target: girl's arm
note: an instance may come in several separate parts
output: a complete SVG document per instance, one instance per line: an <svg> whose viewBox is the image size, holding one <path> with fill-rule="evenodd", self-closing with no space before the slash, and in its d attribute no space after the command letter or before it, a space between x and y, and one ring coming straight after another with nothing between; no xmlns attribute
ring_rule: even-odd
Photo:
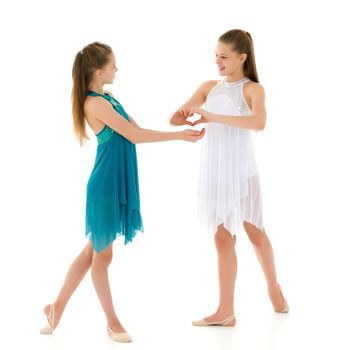
<svg viewBox="0 0 350 350"><path fill-rule="evenodd" d="M252 83L254 84L249 84L245 87L245 91L247 96L247 100L251 100L252 108L251 106L252 114L249 116L235 116L219 115L211 113L201 108L191 108L190 114L196 113L201 115L200 119L194 122L195 125L200 123L211 122L215 122L230 125L241 128L252 129L256 131L259 131L264 129L266 122L265 95L264 89L262 85L257 83Z"/></svg>
<svg viewBox="0 0 350 350"><path fill-rule="evenodd" d="M177 132L147 131L148 130L139 129L114 110L109 102L102 97L97 96L97 97L85 101L85 114L91 117L99 120L121 135L135 144L139 143L167 141L172 140L183 140L195 142L204 136L204 127L200 132L196 130L185 130Z"/></svg>
<svg viewBox="0 0 350 350"><path fill-rule="evenodd" d="M140 130L143 130L151 132L157 132L159 131L149 129L141 128L132 117L128 114L127 114L130 120L130 121L134 127Z"/></svg>
<svg viewBox="0 0 350 350"><path fill-rule="evenodd" d="M147 129L141 128L132 117L128 114L127 114L130 120L130 121L134 127L140 130L144 130L156 132L158 131ZM104 91L109 94L114 98L116 97L109 91Z"/></svg>
<svg viewBox="0 0 350 350"><path fill-rule="evenodd" d="M212 81L207 81L201 84L190 98L190 99L185 102L179 109L170 115L169 120L170 125L184 125L186 124L191 126L196 125L192 122L186 119L191 116L190 113L190 109L196 107L200 107L206 102L207 96L210 91L218 82L217 80L210 80Z"/></svg>

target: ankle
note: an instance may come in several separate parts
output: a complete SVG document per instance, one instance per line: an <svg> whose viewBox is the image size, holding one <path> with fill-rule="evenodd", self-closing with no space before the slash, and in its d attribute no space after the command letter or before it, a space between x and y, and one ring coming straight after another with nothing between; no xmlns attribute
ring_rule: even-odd
<svg viewBox="0 0 350 350"><path fill-rule="evenodd" d="M60 302L62 301L57 300L53 303L55 310L64 310L64 309L66 305L67 304Z"/></svg>
<svg viewBox="0 0 350 350"><path fill-rule="evenodd" d="M118 319L116 318L110 318L112 319L107 319L107 323L109 326L110 327L117 326L117 327L121 325Z"/></svg>
<svg viewBox="0 0 350 350"><path fill-rule="evenodd" d="M229 307L219 307L216 312L217 314L225 316L229 316L233 314L234 314L234 310L232 306L227 306Z"/></svg>

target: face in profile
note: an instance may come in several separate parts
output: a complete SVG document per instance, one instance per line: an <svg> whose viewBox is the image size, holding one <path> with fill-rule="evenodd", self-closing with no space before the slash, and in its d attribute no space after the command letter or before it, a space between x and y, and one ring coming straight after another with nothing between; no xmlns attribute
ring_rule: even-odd
<svg viewBox="0 0 350 350"><path fill-rule="evenodd" d="M227 44L219 41L217 44L215 55L216 53L216 63L218 67L219 74L222 76L228 76L234 73L238 70L242 68L247 55L245 53L241 54L235 51L232 45Z"/></svg>
<svg viewBox="0 0 350 350"><path fill-rule="evenodd" d="M118 69L116 66L116 61L115 56L112 52L109 56L109 59L107 64L100 70L101 72L101 80L106 84L112 84L114 80L115 76L115 74Z"/></svg>

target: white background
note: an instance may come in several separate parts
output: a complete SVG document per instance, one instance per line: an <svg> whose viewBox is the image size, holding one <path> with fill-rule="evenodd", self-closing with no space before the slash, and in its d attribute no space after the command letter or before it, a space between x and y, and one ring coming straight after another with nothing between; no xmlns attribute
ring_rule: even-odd
<svg viewBox="0 0 350 350"><path fill-rule="evenodd" d="M112 342L106 335L106 322L91 280L89 271L71 300L53 336L41 336L38 331L46 322L42 307L55 299L70 264L87 242L84 236L86 184L93 166L97 143L92 131L89 145L81 149L73 134L70 100L72 66L75 53L92 41L101 41L113 47L119 70L113 85L104 87L113 92L127 111L142 127L166 131L179 130L166 124L169 114L187 100L202 81L219 78L214 61L215 41L226 30L237 28L248 30L253 37L259 78L266 91L267 123L264 132L252 133L263 193L265 227L274 248L278 276L291 308L289 315L275 315L269 300L264 278L253 249L246 235L237 236L238 273L235 298L236 328L194 328L190 322L215 312L218 298L216 255L212 233L201 230L196 219L196 186L200 145L178 141L137 145L142 213L146 231L125 247L121 237L114 242L114 259L109 271L113 297L118 316L134 340L129 349L295 349L348 348L349 276L349 135L348 90L350 53L347 33L349 33L346 1L208 1L89 1L55 2L54 1L2 1L0 6L1 68L1 182L1 248L0 348L19 349L27 346L34 349L100 349L124 346Z"/></svg>

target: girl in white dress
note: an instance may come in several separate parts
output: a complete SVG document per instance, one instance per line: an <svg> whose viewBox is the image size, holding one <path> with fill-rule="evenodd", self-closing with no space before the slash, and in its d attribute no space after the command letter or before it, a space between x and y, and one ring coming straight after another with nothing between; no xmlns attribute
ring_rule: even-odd
<svg viewBox="0 0 350 350"><path fill-rule="evenodd" d="M206 131L201 147L200 176L198 186L198 215L202 225L215 234L215 243L218 255L220 297L218 309L215 313L198 321L193 321L193 325L200 326L216 325L235 326L236 322L234 310L234 289L237 271L237 262L235 250L236 234L244 229L253 245L267 281L267 289L275 312L289 312L288 304L282 293L281 287L277 280L272 247L263 225L262 199L258 172L251 139L250 130L259 131L264 129L266 118L264 88L259 82L255 62L253 42L250 34L246 31L235 29L222 34L218 41L216 51L216 63L222 80L205 82L199 87L188 101L171 116L170 123L174 125L194 125L207 122ZM193 122L186 120L195 114L199 114L201 118ZM205 102L205 108L200 108Z"/></svg>

